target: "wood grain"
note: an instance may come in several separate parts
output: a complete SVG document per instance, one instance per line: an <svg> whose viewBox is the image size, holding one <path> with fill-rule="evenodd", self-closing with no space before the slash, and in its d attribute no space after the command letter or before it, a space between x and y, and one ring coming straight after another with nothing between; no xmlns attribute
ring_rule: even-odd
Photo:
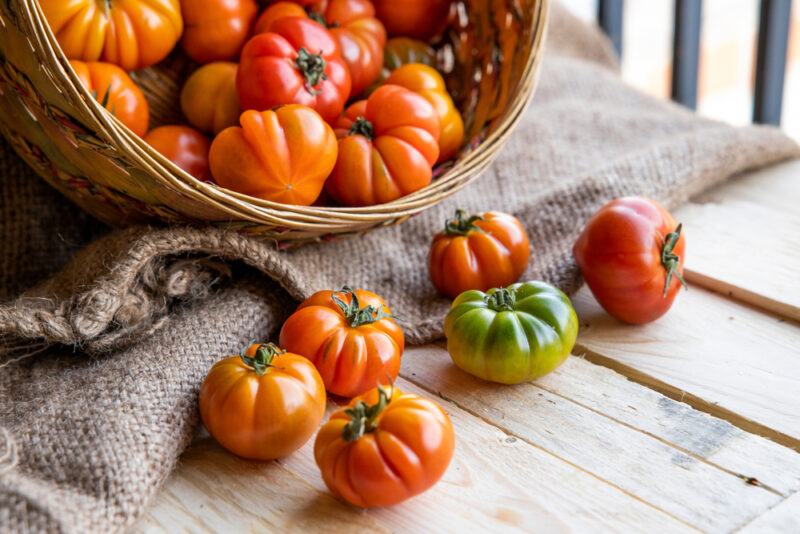
<svg viewBox="0 0 800 534"><path fill-rule="evenodd" d="M796 493L775 507L745 526L740 532L743 534L783 534L800 532L800 493Z"/></svg>

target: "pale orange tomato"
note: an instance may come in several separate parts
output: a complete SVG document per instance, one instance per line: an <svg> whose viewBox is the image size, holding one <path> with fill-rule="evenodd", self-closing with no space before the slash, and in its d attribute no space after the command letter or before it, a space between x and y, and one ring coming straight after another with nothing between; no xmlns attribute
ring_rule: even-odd
<svg viewBox="0 0 800 534"><path fill-rule="evenodd" d="M236 84L237 64L226 62L214 62L203 66L194 72L186 81L181 92L180 102L182 111L188 122L196 128L205 132L216 134L228 127L237 125L241 114Z"/></svg>

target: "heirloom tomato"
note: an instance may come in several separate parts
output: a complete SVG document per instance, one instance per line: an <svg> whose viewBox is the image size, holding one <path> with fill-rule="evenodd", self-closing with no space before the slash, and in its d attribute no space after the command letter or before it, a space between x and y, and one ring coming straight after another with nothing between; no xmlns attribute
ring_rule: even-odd
<svg viewBox="0 0 800 534"><path fill-rule="evenodd" d="M298 17L279 18L271 24L269 32L256 35L243 47L237 77L237 87L242 109L268 110L280 105L293 103L305 105L314 109L328 122L334 122L340 114L350 93L351 81L347 67L340 55L337 42L324 27L310 19Z"/></svg>
<svg viewBox="0 0 800 534"><path fill-rule="evenodd" d="M358 102L349 107L336 125L336 133L339 138L339 155L333 172L326 183L326 189L336 201L349 206L365 206L389 202L418 190L430 183L432 178L432 167L438 157L439 121L435 110L426 99L415 93L399 86L385 85L375 91L367 100Z"/></svg>
<svg viewBox="0 0 800 534"><path fill-rule="evenodd" d="M404 349L404 336L383 299L371 292L359 289L355 290L346 287L339 291L320 291L305 300L283 325L280 335L280 343L288 349L309 358L317 368L328 391L339 396L352 397L396 378L399 372L401 356Z"/></svg>
<svg viewBox="0 0 800 534"><path fill-rule="evenodd" d="M199 180L206 180L210 179L208 164L208 156L210 143L207 137L191 127L175 125L168 125L159 127L149 131L143 140L179 167Z"/></svg>
<svg viewBox="0 0 800 534"><path fill-rule="evenodd" d="M457 210L454 218L446 222L444 231L434 236L428 259L429 272L432 283L440 293L452 298L470 289L485 291L494 287L505 286L517 281L527 266L530 254L530 243L527 235L519 220L508 214L497 212L489 212L478 215L469 216L462 210Z"/></svg>
<svg viewBox="0 0 800 534"><path fill-rule="evenodd" d="M655 320L668 311L681 287L685 283L682 276L685 252L685 237L681 233L681 227L665 209L654 201L637 197L627 197L614 200L604 206L590 219L573 247L574 256L590 289L597 300L610 315L626 323L641 324Z"/></svg>
<svg viewBox="0 0 800 534"><path fill-rule="evenodd" d="M337 155L336 137L330 126L311 108L298 105L287 105L277 109L260 112L250 110L243 113L240 118L241 127L230 127L219 133L212 143L209 156L210 167L213 178L221 186L248 195L270 201L296 205L311 205L319 196L326 178L333 168Z"/></svg>
<svg viewBox="0 0 800 534"><path fill-rule="evenodd" d="M84 62L71 59L70 64L82 83L107 110L136 134L144 137L149 125L149 106L142 92L125 71L116 65L102 62Z"/></svg>
<svg viewBox="0 0 800 534"><path fill-rule="evenodd" d="M575 343L578 331L578 319L570 300L563 292L545 282L526 282L482 292L475 290L466 291L455 299L447 316L444 325L448 351L454 363L464 371L482 379L505 384L515 384L535 379L551 372L567 358Z"/></svg>
<svg viewBox="0 0 800 534"><path fill-rule="evenodd" d="M448 416L437 403L419 396L399 391L396 387L381 386L355 399L346 407L334 412L318 433L314 446L314 456L325 483L332 492L349 503L364 508L394 505L423 492L435 484L445 472L453 456L455 441L453 426Z"/></svg>
<svg viewBox="0 0 800 534"><path fill-rule="evenodd" d="M228 62L214 62L201 67L188 78L181 91L180 100L181 109L188 122L196 128L208 133L216 134L228 127L237 125L241 114L236 85L237 64Z"/></svg>
<svg viewBox="0 0 800 534"><path fill-rule="evenodd" d="M238 55L250 32L252 24L258 12L258 3L254 0L181 0L181 5L185 28L181 43L188 56L195 61L202 63L233 59Z"/></svg>
<svg viewBox="0 0 800 534"><path fill-rule="evenodd" d="M460 114L446 89L444 80L437 70L432 67L421 64L408 64L399 67L390 74L384 83L402 86L419 94L429 101L436 111L440 121L439 156L438 161L445 161L454 156L461 146L464 138L464 125Z"/></svg>
<svg viewBox="0 0 800 534"><path fill-rule="evenodd" d="M383 23L390 36L403 36L427 41L442 32L447 24L451 6L451 0L373 0L377 16Z"/></svg>
<svg viewBox="0 0 800 534"><path fill-rule="evenodd" d="M286 456L301 447L317 429L325 412L326 394L320 377L314 366L305 358L285 351L271 344L253 344L237 356L232 356L217 362L210 370L200 389L199 404L202 421L210 434L226 449L243 458L266 461Z"/></svg>
<svg viewBox="0 0 800 534"><path fill-rule="evenodd" d="M173 48L184 30L179 0L41 0L40 4L50 26L67 58L86 61L101 61L116 64L126 71L137 70L154 64L165 58Z"/></svg>

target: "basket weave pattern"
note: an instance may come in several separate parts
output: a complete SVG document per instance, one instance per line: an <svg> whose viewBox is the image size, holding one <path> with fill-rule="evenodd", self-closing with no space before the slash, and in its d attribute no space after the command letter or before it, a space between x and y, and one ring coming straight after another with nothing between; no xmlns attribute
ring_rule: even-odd
<svg viewBox="0 0 800 534"><path fill-rule="evenodd" d="M290 206L244 196L194 179L152 149L105 110L80 83L69 66L36 0L0 0L0 130L13 147L42 177L71 200L101 220L114 226L155 221L213 224L268 237L287 245L365 231L374 227L398 223L453 194L479 175L492 161L519 118L534 89L546 23L549 0L463 0L458 3L456 15L438 50L448 87L464 117L466 129L465 146L455 161L437 167L434 180L429 186L391 203L359 208ZM132 74L151 103L151 126L174 120L181 78L188 72L186 59L177 51L164 64Z"/></svg>

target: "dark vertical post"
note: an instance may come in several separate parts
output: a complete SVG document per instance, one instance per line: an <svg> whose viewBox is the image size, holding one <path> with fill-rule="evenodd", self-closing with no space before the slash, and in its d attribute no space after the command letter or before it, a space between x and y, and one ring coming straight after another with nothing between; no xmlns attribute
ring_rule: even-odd
<svg viewBox="0 0 800 534"><path fill-rule="evenodd" d="M699 57L702 20L702 0L675 0L675 22L673 40L673 59L671 95L672 99L692 109L696 108L697 100Z"/></svg>
<svg viewBox="0 0 800 534"><path fill-rule="evenodd" d="M609 37L618 55L622 57L623 19L623 0L599 0L598 11L598 22L602 28Z"/></svg>
<svg viewBox="0 0 800 534"><path fill-rule="evenodd" d="M761 0L756 72L754 108L753 118L754 122L779 125L781 116L783 91L789 33L791 9L791 0Z"/></svg>

